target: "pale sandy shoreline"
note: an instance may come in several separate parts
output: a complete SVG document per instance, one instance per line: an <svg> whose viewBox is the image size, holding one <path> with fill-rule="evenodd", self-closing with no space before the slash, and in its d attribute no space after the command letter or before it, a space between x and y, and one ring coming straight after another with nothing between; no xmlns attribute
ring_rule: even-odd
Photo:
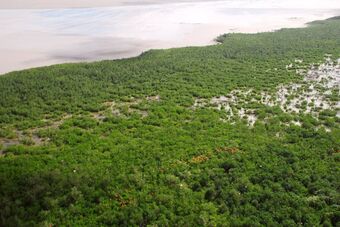
<svg viewBox="0 0 340 227"><path fill-rule="evenodd" d="M197 46L204 46L212 44L214 39L220 34L236 32L245 33L252 33L272 31L282 28L289 28L304 27L309 22L316 20L321 20L340 15L340 10L332 9L297 9L261 8L261 1L265 2L270 0L260 0L251 8L242 8L239 1L230 0L195 2L181 2L186 0L173 0L174 4L155 4L161 0L143 0L149 4L134 4L132 0L113 1L120 6L113 7L75 8L51 9L22 9L0 10L0 26L2 30L0 34L0 74L25 69L62 63L85 62L126 58L137 56L143 52L152 49L163 49L176 47ZM96 6L101 2L113 2L108 0L101 0L96 2ZM43 0L25 0L29 2L38 2ZM10 0L14 4L21 0ZM241 8L230 8L233 4ZM6 5L1 0L0 7ZM240 0L246 2L252 0ZM63 0L58 3L67 1Z"/></svg>

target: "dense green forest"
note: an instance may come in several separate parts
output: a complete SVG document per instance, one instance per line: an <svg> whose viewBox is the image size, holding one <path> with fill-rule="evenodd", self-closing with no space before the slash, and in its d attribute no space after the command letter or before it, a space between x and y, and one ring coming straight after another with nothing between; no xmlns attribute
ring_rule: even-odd
<svg viewBox="0 0 340 227"><path fill-rule="evenodd" d="M340 226L340 117L339 113L340 41L340 17L310 23L308 27L255 34L227 34L217 38L218 44L205 47L192 47L148 51L135 58L92 63L64 64L15 72L0 76L0 226L267 226Z"/></svg>

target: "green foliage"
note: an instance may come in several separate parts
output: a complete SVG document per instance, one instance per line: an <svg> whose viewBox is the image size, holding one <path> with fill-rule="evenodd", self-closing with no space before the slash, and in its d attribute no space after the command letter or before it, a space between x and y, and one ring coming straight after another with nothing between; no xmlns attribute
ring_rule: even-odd
<svg viewBox="0 0 340 227"><path fill-rule="evenodd" d="M212 108L192 108L196 98L210 98L227 94L234 89L252 89L257 92L273 92L278 85L303 80L298 76L284 67L295 58L304 59L305 64L320 62L326 53L340 57L340 21L336 19L313 23L304 29L285 29L272 33L224 35L219 38L220 45L149 51L138 57L123 60L76 64L65 64L11 73L0 77L0 193L0 226L145 226L149 225L170 226L289 226L301 225L312 226L336 226L339 222L339 158L340 137L339 120L334 111L326 110L319 113L320 121L309 114L289 114L282 111L279 107L243 102L236 108L251 107L260 121L249 127L246 120L235 118L234 123L222 121L227 114ZM290 124L293 120L301 123L301 127ZM329 131L321 127L321 123L327 126Z"/></svg>

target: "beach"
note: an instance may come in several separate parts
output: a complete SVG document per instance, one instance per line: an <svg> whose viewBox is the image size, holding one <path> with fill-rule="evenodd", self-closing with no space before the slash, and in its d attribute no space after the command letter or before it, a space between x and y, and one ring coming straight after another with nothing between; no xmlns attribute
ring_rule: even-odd
<svg viewBox="0 0 340 227"><path fill-rule="evenodd" d="M125 0L117 1L110 1L102 0L95 3L88 1L73 1L69 3L62 1L48 4L41 0L17 1L5 1L0 4L0 26L2 30L0 37L0 74L22 69L69 62L95 61L107 59L116 59L132 57L150 49L157 49L177 47L210 45L214 43L214 38L223 33L253 33L269 31L274 31L281 28L305 27L307 22L324 19L335 16L340 15L340 3L331 0L322 2L318 1L310 1L310 8L301 8L297 2L294 9L293 1L282 2L265 0L261 1L189 1L167 1L167 4L160 0L140 1Z"/></svg>

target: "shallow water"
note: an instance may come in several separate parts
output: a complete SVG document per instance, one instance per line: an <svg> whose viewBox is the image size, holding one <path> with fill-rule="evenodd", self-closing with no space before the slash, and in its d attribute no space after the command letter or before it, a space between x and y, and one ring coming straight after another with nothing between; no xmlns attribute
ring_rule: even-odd
<svg viewBox="0 0 340 227"><path fill-rule="evenodd" d="M33 9L0 9L0 73L4 73L27 68L67 62L92 61L106 59L114 59L135 56L148 49L188 46L196 46L212 44L214 38L220 34L230 32L243 32L252 33L266 31L270 31L284 27L302 27L306 22L326 18L340 14L337 5L332 5L332 0L321 1L323 7L319 6L320 1L312 1L316 5L305 5L309 9L289 9L280 7L281 2L270 0L255 1L249 0L239 1L231 0L227 1L179 2L168 4L160 4L159 0L140 1L120 0L110 5L108 0L98 1L97 5L110 7L72 8L61 8L63 1L59 1L58 5L43 5L41 0L28 0L35 2ZM16 8L12 5L21 0L10 0L8 4L0 3L0 8ZM64 4L68 7L89 7L94 5L77 5L77 0L71 5ZM290 1L286 1L284 7L289 7ZM51 9L40 9L47 6ZM21 8L26 4L20 4Z"/></svg>

